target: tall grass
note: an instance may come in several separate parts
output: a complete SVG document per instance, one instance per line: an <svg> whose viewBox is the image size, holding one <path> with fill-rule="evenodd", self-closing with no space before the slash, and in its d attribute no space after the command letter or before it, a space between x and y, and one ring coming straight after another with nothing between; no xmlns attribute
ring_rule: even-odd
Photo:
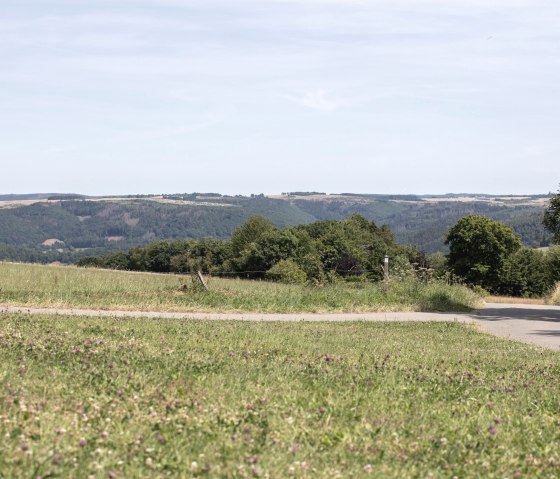
<svg viewBox="0 0 560 479"><path fill-rule="evenodd" d="M479 302L478 296L465 287L438 283L425 284L416 280L392 281L386 295L381 284L368 283L350 284L342 282L322 287L283 284L261 281L252 281L236 279L208 278L210 292L202 291L193 285L188 276L128 272L9 263L0 263L0 304L7 305L34 306L67 308L72 307L150 311L229 312L355 312L404 310L439 311L464 311L476 307Z"/></svg>
<svg viewBox="0 0 560 479"><path fill-rule="evenodd" d="M559 305L560 307L560 282L556 284L554 289L550 295L547 299L548 304Z"/></svg>

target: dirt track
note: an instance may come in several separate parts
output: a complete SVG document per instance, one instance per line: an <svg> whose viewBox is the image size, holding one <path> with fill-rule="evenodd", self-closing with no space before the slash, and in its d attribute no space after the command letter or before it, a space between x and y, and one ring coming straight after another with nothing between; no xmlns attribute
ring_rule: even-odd
<svg viewBox="0 0 560 479"><path fill-rule="evenodd" d="M220 320L268 321L456 321L479 325L483 331L499 336L558 350L560 349L560 307L518 304L487 304L484 308L473 313L428 313L406 312L380 313L343 313L321 314L306 313L284 314L254 313L225 313L221 314L205 313L180 313L70 309L27 308L21 307L0 307L0 312L15 312L31 314L52 314L72 316L133 317Z"/></svg>

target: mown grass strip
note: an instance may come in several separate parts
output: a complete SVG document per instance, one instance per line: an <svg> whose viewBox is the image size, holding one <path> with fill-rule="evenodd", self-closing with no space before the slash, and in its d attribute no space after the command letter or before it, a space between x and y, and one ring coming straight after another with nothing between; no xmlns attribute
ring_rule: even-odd
<svg viewBox="0 0 560 479"><path fill-rule="evenodd" d="M490 337L460 323L262 323L96 318L62 318L51 316L0 315L0 477L368 477L556 477L560 463L560 354Z"/></svg>

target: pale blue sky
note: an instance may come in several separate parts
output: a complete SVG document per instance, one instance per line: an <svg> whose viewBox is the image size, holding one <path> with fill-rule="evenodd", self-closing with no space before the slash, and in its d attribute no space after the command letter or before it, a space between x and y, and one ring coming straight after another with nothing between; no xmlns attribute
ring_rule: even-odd
<svg viewBox="0 0 560 479"><path fill-rule="evenodd" d="M560 178L560 2L553 0L257 0L1 0L0 13L0 194L46 191L110 194L210 191L226 193L275 193L298 190L380 193L443 193L447 192L542 193L557 189Z"/></svg>

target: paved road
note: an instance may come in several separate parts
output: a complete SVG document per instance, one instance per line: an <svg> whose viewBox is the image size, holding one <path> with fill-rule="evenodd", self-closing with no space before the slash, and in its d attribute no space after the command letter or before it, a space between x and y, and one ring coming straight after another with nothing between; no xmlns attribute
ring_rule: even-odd
<svg viewBox="0 0 560 479"><path fill-rule="evenodd" d="M341 313L319 314L307 313L285 314L250 313L226 313L222 314L206 313L173 313L130 311L110 311L100 310L0 307L0 312L16 312L32 314L53 314L73 316L135 317L219 320L272 321L354 321L358 320L369 321L457 321L479 325L482 330L495 335L559 350L560 346L560 307L516 304L487 304L484 308L471 314L453 313L427 313L405 312L379 313Z"/></svg>
<svg viewBox="0 0 560 479"><path fill-rule="evenodd" d="M495 335L538 345L556 350L560 350L560 307L543 305L499 304L488 304L473 316L480 325L482 329Z"/></svg>

